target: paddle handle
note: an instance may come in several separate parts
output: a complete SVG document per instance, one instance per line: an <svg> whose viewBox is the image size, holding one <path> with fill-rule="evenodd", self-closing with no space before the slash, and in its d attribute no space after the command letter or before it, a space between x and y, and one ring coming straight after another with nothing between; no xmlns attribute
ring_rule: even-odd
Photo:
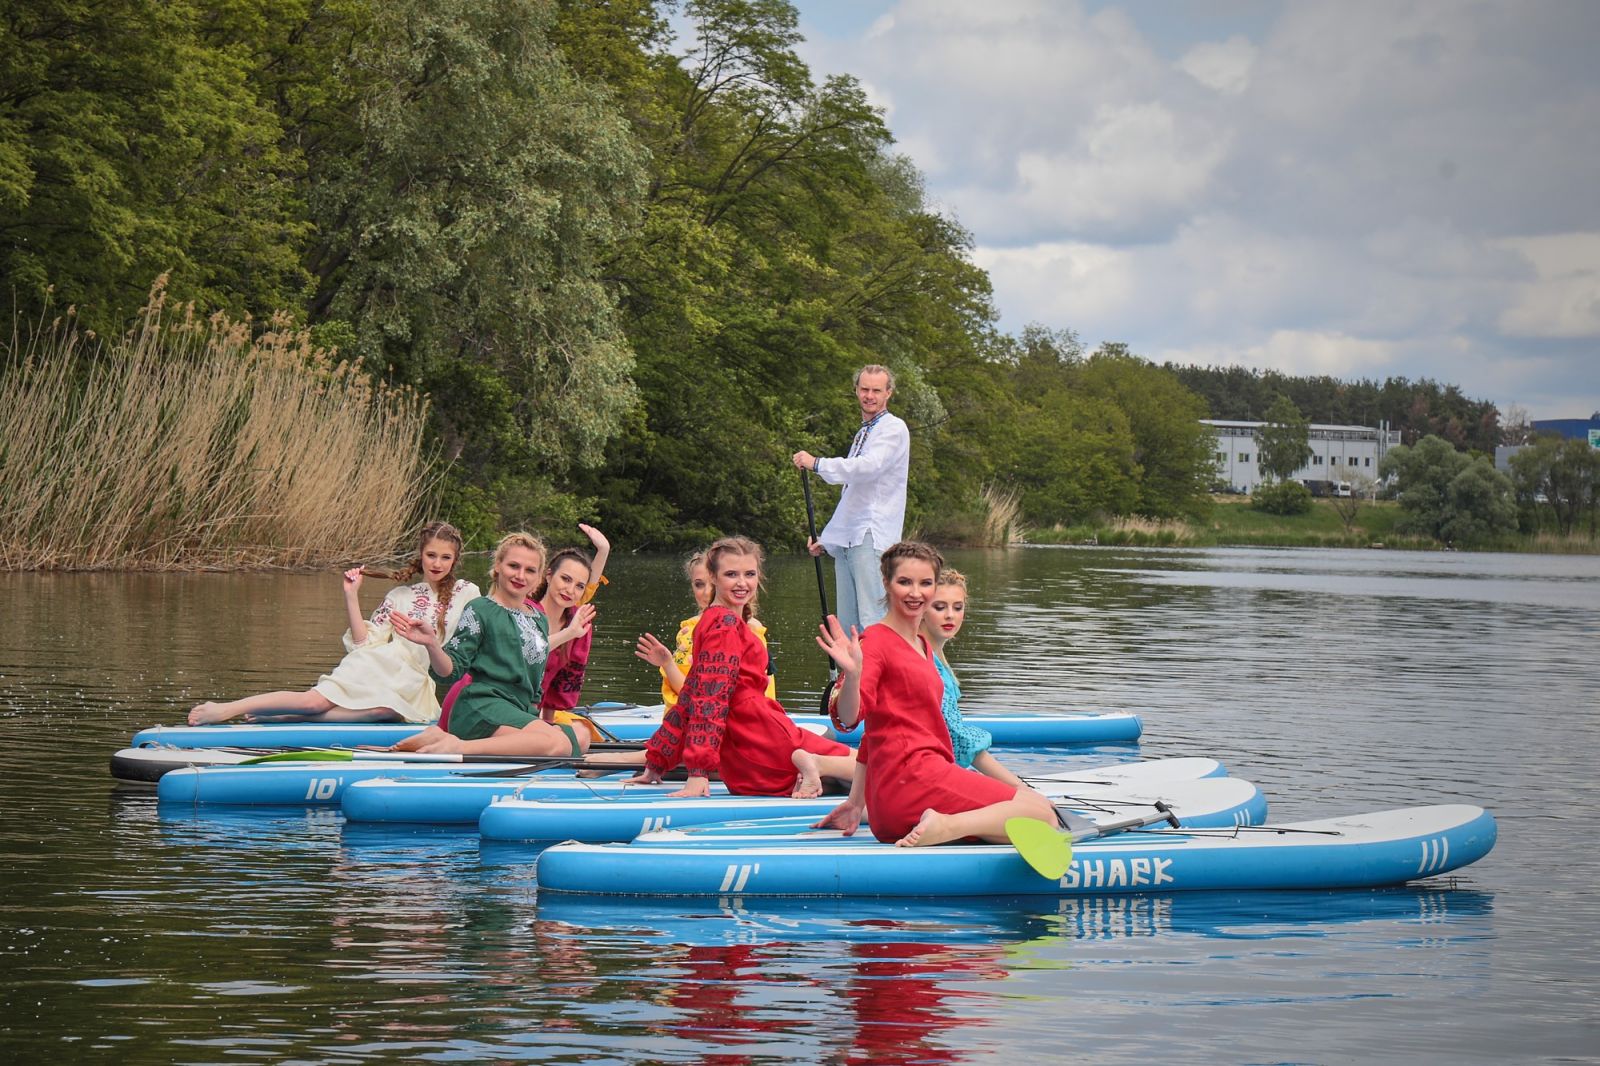
<svg viewBox="0 0 1600 1066"><path fill-rule="evenodd" d="M1126 819L1072 832L1066 835L1074 843L1132 829L1142 828L1163 822L1174 828L1181 828L1181 823L1169 805L1163 801L1157 800L1154 805L1159 813Z"/></svg>

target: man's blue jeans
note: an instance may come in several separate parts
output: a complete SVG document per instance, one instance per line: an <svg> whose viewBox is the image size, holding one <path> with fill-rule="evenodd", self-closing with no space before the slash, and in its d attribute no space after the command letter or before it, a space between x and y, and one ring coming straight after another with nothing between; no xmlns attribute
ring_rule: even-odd
<svg viewBox="0 0 1600 1066"><path fill-rule="evenodd" d="M834 557L836 593L836 614L847 634L854 624L861 630L881 620L886 615L886 603L880 565L882 550L875 547L869 534L863 543L843 550Z"/></svg>

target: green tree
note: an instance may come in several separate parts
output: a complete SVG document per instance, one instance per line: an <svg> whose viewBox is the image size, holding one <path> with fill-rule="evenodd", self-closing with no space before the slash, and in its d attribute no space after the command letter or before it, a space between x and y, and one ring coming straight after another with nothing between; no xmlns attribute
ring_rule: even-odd
<svg viewBox="0 0 1600 1066"><path fill-rule="evenodd" d="M457 467L457 484L478 485L503 502L503 521L525 520L534 501L575 464L596 464L637 399L630 375L634 359L604 266L611 248L632 236L645 183L642 148L605 90L576 77L551 39L554 11L536 0L399 0L316 11L303 27L299 59L322 58L330 70L285 73L284 98L299 105L294 125L313 134L307 153L309 200L318 235L308 257L316 283L310 306L313 322L347 330L350 351L394 379L423 387L434 399L437 438Z"/></svg>
<svg viewBox="0 0 1600 1066"><path fill-rule="evenodd" d="M1557 532L1563 535L1571 533L1587 514L1592 526L1596 509L1600 506L1600 451L1590 447L1586 441L1543 434L1510 458L1512 477L1519 498L1529 507L1545 506L1552 516Z"/></svg>
<svg viewBox="0 0 1600 1066"><path fill-rule="evenodd" d="M1309 422L1292 400L1280 395L1267 410L1265 423L1261 428L1257 443L1260 467L1264 473L1277 480L1286 479L1310 460L1313 451L1309 443Z"/></svg>
<svg viewBox="0 0 1600 1066"><path fill-rule="evenodd" d="M1380 465L1380 478L1395 478L1398 503L1405 514L1397 529L1431 536L1447 544L1469 546L1515 528L1516 511L1511 482L1483 456L1475 459L1455 450L1444 438L1430 435L1413 446L1398 446L1388 451Z"/></svg>
<svg viewBox="0 0 1600 1066"><path fill-rule="evenodd" d="M1209 488L1215 473L1214 436L1200 421L1208 414L1203 400L1183 386L1171 373L1129 353L1123 344L1105 344L1086 360L1077 378L1087 396L1114 404L1126 418L1133 437L1133 459L1140 469L1134 512L1154 518L1203 515L1210 503Z"/></svg>
<svg viewBox="0 0 1600 1066"><path fill-rule="evenodd" d="M1312 508L1312 496L1310 490L1299 482L1285 479L1280 481L1270 481L1258 487L1251 495L1250 505L1254 509L1269 513L1283 515L1305 514Z"/></svg>
<svg viewBox="0 0 1600 1066"><path fill-rule="evenodd" d="M25 317L42 311L49 286L58 305L76 305L81 323L103 332L118 332L160 274L169 274L168 297L256 315L298 306L307 278L300 258L309 230L295 177L299 163L295 147L286 143L274 108L255 91L250 78L262 41L240 39L231 27L256 22L272 6L265 0L236 0L216 5L184 0L14 0L0 19L0 284L14 294Z"/></svg>

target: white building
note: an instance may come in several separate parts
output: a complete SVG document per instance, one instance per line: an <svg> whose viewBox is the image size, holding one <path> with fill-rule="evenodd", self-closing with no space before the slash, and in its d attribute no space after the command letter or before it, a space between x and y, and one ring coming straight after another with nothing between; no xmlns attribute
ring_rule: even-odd
<svg viewBox="0 0 1600 1066"><path fill-rule="evenodd" d="M1377 479L1379 463L1388 449L1401 443L1399 431L1361 426L1312 424L1309 428L1310 461L1291 475L1293 480L1330 482L1340 480L1335 472L1345 469ZM1215 454L1218 483L1242 492L1252 492L1264 479L1260 470L1258 448L1260 430L1268 423L1209 419L1200 421L1216 434Z"/></svg>

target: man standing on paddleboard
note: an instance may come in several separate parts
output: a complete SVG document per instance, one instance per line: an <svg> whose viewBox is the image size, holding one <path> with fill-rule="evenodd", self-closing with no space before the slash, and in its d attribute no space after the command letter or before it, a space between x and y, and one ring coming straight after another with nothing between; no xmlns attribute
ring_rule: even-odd
<svg viewBox="0 0 1600 1066"><path fill-rule="evenodd" d="M909 430L904 421L886 409L894 390L894 376L887 367L874 364L862 367L855 375L855 389L862 420L847 457L818 458L803 450L791 457L797 469L814 471L824 481L845 486L836 510L819 537L807 543L814 556L826 551L834 562L837 615L846 632L852 624L862 629L883 619L886 611L878 563L884 551L902 538L910 451Z"/></svg>

